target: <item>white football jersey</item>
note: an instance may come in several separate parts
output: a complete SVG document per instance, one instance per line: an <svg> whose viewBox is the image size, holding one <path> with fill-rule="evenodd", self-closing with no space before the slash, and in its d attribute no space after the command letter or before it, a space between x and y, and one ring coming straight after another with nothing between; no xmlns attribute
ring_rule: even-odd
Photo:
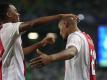
<svg viewBox="0 0 107 80"><path fill-rule="evenodd" d="M2 25L2 29L0 31L0 38L4 48L4 52L2 56L1 58L0 56L0 61L1 69L0 73L2 74L2 77L0 77L1 78L0 80L25 80L24 73L24 65L23 60L24 62L24 57L21 45L22 43L21 38L21 34L19 34L19 26L21 23L22 22L18 22L16 23L6 23Z"/></svg>
<svg viewBox="0 0 107 80"><path fill-rule="evenodd" d="M73 33L71 33L68 37L66 47L66 49L71 46L75 46L76 47L78 52L77 53L73 58L65 61L65 80L90 80L90 58L88 52L89 54L89 49L87 41L85 37L82 33L83 32L77 31Z"/></svg>

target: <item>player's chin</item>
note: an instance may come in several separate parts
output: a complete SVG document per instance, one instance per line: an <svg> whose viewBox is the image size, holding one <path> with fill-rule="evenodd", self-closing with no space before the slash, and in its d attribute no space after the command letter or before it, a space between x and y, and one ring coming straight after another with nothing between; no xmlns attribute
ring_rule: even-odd
<svg viewBox="0 0 107 80"><path fill-rule="evenodd" d="M65 42L66 41L68 36L64 35L63 34L62 38Z"/></svg>
<svg viewBox="0 0 107 80"><path fill-rule="evenodd" d="M65 40L67 38L63 35L62 34L62 39Z"/></svg>
<svg viewBox="0 0 107 80"><path fill-rule="evenodd" d="M20 22L20 18L19 19L18 17L17 22Z"/></svg>

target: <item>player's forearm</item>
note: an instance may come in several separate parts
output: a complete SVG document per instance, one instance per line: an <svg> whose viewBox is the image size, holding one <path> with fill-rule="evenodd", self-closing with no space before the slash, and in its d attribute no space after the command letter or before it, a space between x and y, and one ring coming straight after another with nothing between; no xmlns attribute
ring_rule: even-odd
<svg viewBox="0 0 107 80"><path fill-rule="evenodd" d="M50 55L51 58L53 62L56 61L66 60L70 59L74 57L77 51L75 48L69 48L67 49L66 49L61 52L54 54Z"/></svg>
<svg viewBox="0 0 107 80"><path fill-rule="evenodd" d="M59 15L56 15L52 16L40 17L40 18L29 21L25 22L20 25L20 30L19 28L20 32L21 32L25 31L30 28L34 26L36 27L36 25L46 24L47 23L51 21L60 19L62 17Z"/></svg>
<svg viewBox="0 0 107 80"><path fill-rule="evenodd" d="M31 21L31 23L32 25L30 26L35 25L45 24L51 21L60 19L60 15L53 15L55 16L51 16L41 17L37 19Z"/></svg>
<svg viewBox="0 0 107 80"><path fill-rule="evenodd" d="M27 55L35 51L36 53L36 49L42 47L43 45L43 43L39 42L37 43L32 45L28 47L23 48L23 51L24 55Z"/></svg>

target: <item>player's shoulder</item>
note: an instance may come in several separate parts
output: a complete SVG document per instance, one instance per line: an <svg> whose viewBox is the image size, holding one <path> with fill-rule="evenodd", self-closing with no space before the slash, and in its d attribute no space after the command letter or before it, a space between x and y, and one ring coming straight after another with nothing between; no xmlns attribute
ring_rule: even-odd
<svg viewBox="0 0 107 80"><path fill-rule="evenodd" d="M68 38L71 37L79 37L83 36L82 32L80 31L76 31L74 32L70 34L69 34Z"/></svg>
<svg viewBox="0 0 107 80"><path fill-rule="evenodd" d="M3 24L3 28L8 28L16 26L18 26L23 22L17 22L13 23L11 22L7 22L9 23L5 23Z"/></svg>
<svg viewBox="0 0 107 80"><path fill-rule="evenodd" d="M18 22L12 23L14 22L7 22L9 23L4 23L3 26L15 25L22 23L23 22Z"/></svg>
<svg viewBox="0 0 107 80"><path fill-rule="evenodd" d="M70 34L69 35L67 39L67 41L72 41L70 40L75 41L81 41L81 37L80 32L76 31L77 32L74 32Z"/></svg>
<svg viewBox="0 0 107 80"><path fill-rule="evenodd" d="M6 23L4 23L3 26L11 26L13 24L10 22Z"/></svg>
<svg viewBox="0 0 107 80"><path fill-rule="evenodd" d="M13 26L11 22L6 23L2 24L2 29L0 30L4 32L5 31L7 31Z"/></svg>

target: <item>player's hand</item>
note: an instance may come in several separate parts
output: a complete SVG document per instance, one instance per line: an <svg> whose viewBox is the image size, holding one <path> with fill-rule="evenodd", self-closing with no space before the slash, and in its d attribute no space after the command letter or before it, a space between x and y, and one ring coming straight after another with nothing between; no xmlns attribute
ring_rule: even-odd
<svg viewBox="0 0 107 80"><path fill-rule="evenodd" d="M31 61L30 66L31 64L31 68L41 68L50 63L51 63L52 60L50 56L46 54L45 54L42 52L38 50L37 49L37 53L38 57L37 57L32 60Z"/></svg>
<svg viewBox="0 0 107 80"><path fill-rule="evenodd" d="M48 33L46 36L41 42L43 45L43 46L47 46L45 45L49 44L53 45L55 42L56 38L56 34L54 33Z"/></svg>

